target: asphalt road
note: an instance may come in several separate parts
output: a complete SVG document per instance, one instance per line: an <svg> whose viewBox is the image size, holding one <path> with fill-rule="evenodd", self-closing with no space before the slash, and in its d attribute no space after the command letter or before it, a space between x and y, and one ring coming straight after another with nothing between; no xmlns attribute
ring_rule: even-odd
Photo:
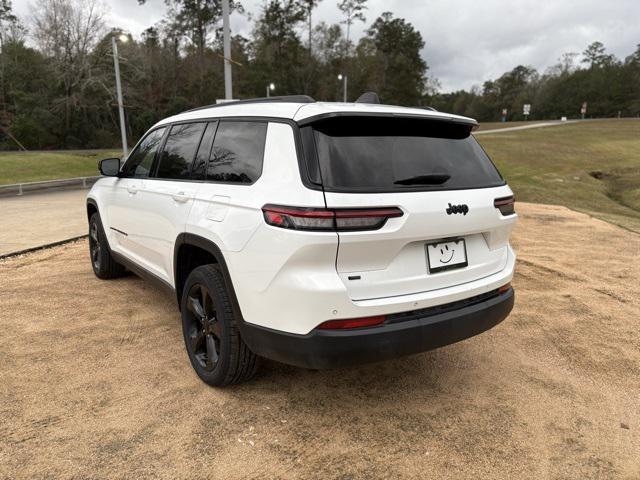
<svg viewBox="0 0 640 480"><path fill-rule="evenodd" d="M84 189L77 189L42 193L32 193L21 196L0 197L0 255L23 250L75 237L86 234L88 227L85 200L88 191Z"/></svg>
<svg viewBox="0 0 640 480"><path fill-rule="evenodd" d="M223 391L204 385L194 373L185 354L176 301L134 276L102 282L90 270L86 240L0 261L0 479L73 478L359 479L398 478L473 479L639 479L640 471L640 235L562 207L517 204L521 216L513 241L519 257L515 278L516 306L511 316L495 328L476 337L442 349L381 364L318 373L268 362L255 380Z"/></svg>

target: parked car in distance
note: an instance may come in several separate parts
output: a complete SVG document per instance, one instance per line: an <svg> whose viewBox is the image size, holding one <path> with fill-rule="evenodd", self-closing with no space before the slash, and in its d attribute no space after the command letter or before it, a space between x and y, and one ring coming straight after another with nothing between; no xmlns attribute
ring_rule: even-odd
<svg viewBox="0 0 640 480"><path fill-rule="evenodd" d="M385 360L447 345L481 333L507 318L515 300L511 282L516 258L508 240L516 219L513 193L471 133L477 125L473 119L427 110L366 103L320 103L302 95L233 102L191 110L157 122L142 138L125 160L105 159L99 166L104 177L97 181L87 196L91 263L96 276L105 279L121 276L126 269L157 282L175 296L180 310L187 355L200 378L211 385L221 386L251 378L261 357L314 369Z"/></svg>

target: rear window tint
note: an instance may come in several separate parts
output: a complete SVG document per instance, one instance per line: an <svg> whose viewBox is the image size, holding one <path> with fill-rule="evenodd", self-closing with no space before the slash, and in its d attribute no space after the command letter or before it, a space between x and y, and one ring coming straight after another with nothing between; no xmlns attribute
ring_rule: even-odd
<svg viewBox="0 0 640 480"><path fill-rule="evenodd" d="M311 127L313 134L314 148L324 188L329 191L382 192L462 189L487 187L503 185L504 181L490 159L471 135L469 125L430 120L382 117L354 117L342 116L316 122ZM309 141L308 131L303 137Z"/></svg>
<svg viewBox="0 0 640 480"><path fill-rule="evenodd" d="M250 184L254 182L261 176L262 170L267 128L267 122L229 121L222 120L219 124L216 132L210 159L208 164L206 177L208 181L234 183Z"/></svg>

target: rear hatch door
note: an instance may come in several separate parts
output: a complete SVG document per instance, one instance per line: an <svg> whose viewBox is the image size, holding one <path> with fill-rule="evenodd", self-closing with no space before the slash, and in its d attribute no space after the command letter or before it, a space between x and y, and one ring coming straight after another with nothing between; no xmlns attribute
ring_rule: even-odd
<svg viewBox="0 0 640 480"><path fill-rule="evenodd" d="M429 291L470 282L498 272L506 266L508 252L508 238L516 215L503 216L494 205L495 200L513 195L486 154L471 135L472 124L424 118L406 118L385 115L372 117L339 116L315 122L304 136L308 139L312 137L328 208L340 209L347 208L398 207L403 211L402 217L391 218L378 230L340 232L336 268L353 300L360 300L399 296Z"/></svg>

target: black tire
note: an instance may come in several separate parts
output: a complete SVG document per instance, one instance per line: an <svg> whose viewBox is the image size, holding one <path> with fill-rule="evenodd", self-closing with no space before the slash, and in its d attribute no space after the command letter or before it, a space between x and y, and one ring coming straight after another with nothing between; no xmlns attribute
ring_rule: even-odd
<svg viewBox="0 0 640 480"><path fill-rule="evenodd" d="M185 346L192 365L197 374L207 384L219 387L245 381L251 378L257 370L259 358L249 349L242 339L238 327L238 320L234 314L229 294L226 288L223 276L215 265L203 265L193 270L186 280L181 299L181 311Z"/></svg>
<svg viewBox="0 0 640 480"><path fill-rule="evenodd" d="M125 267L117 263L112 257L104 231L101 222L99 214L96 212L91 215L89 222L89 248L90 258L93 270L96 276L101 279L110 279L123 276L125 272Z"/></svg>

